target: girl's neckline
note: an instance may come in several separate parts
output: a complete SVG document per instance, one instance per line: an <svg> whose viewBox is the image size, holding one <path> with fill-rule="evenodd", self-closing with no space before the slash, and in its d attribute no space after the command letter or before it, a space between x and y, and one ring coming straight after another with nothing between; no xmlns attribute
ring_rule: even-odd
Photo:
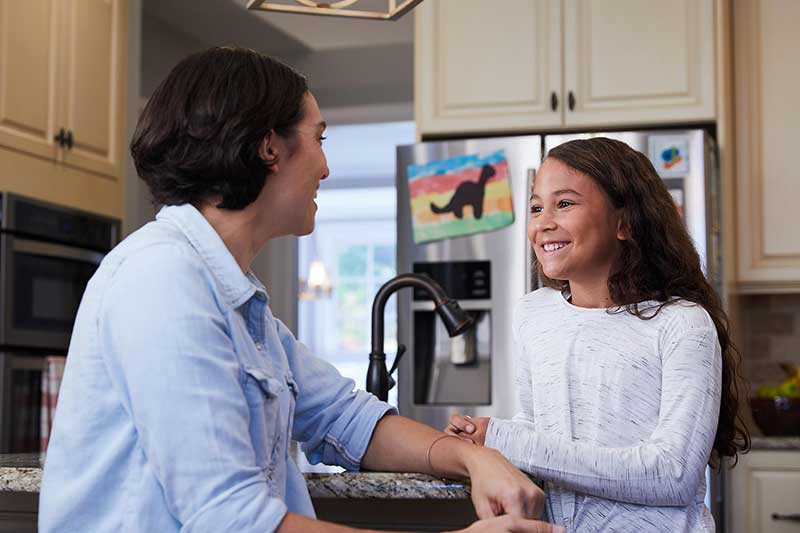
<svg viewBox="0 0 800 533"><path fill-rule="evenodd" d="M556 290L558 294L558 299L562 305L576 312L587 313L614 315L626 310L626 306L597 307L599 308L589 307L583 307L571 303L571 294L568 287L560 291ZM643 310L660 307L662 302L651 300L647 300L638 303L639 308Z"/></svg>
<svg viewBox="0 0 800 533"><path fill-rule="evenodd" d="M571 302L571 294L569 288L559 291L558 299L562 302L562 304L569 308L579 312L598 313L602 313L607 314L611 311L620 311L620 306L600 307L584 307L576 305Z"/></svg>

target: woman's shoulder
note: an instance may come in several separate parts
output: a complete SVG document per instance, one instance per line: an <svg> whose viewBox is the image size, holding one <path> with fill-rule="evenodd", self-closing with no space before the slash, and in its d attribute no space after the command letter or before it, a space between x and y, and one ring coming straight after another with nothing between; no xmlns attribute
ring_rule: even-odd
<svg viewBox="0 0 800 533"><path fill-rule="evenodd" d="M156 222L152 222L137 230L121 242L106 258L109 265L114 271L115 276L134 274L140 276L146 273L164 273L184 270L195 271L202 263L202 259L182 234Z"/></svg>
<svg viewBox="0 0 800 533"><path fill-rule="evenodd" d="M191 286L198 290L205 286L211 288L211 278L200 255L181 234L157 222L151 222L127 237L105 257L97 274L98 282L110 292L122 297L132 296L147 293L154 297L168 298L178 286Z"/></svg>

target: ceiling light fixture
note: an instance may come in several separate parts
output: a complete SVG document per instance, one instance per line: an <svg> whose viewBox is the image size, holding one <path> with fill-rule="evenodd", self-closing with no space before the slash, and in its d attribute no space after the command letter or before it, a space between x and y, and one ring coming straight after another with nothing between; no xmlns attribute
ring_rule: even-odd
<svg viewBox="0 0 800 533"><path fill-rule="evenodd" d="M386 9L381 11L355 9L350 7L361 0L342 0L326 2L319 2L311 0L285 0L281 2L262 0L249 0L247 8L253 10L274 11L288 13L347 17L380 20L396 20L419 4L423 0L385 0Z"/></svg>

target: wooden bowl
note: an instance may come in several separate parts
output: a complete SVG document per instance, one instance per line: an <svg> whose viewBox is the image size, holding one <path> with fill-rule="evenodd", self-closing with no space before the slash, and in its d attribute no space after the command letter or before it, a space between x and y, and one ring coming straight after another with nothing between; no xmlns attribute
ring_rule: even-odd
<svg viewBox="0 0 800 533"><path fill-rule="evenodd" d="M800 436L800 398L792 398L777 396L773 398L750 398L750 404L755 422L766 436Z"/></svg>

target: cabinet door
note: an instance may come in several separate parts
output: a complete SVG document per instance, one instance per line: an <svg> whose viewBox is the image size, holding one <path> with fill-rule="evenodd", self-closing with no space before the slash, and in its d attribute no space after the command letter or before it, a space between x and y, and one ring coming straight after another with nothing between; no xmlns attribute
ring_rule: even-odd
<svg viewBox="0 0 800 533"><path fill-rule="evenodd" d="M713 0L565 0L564 47L564 95L569 101L571 93L574 104L565 110L565 125L569 127L584 127L709 121L715 119L714 17Z"/></svg>
<svg viewBox="0 0 800 533"><path fill-rule="evenodd" d="M8 148L51 159L56 157L57 147L53 139L56 130L61 127L56 121L56 76L58 32L56 1L42 1L0 0L0 145Z"/></svg>
<svg viewBox="0 0 800 533"><path fill-rule="evenodd" d="M750 505L757 528L752 531L775 533L787 533L800 531L800 524L796 521L800 516L800 470L788 471L765 470L753 472L753 488L754 498Z"/></svg>
<svg viewBox="0 0 800 533"><path fill-rule="evenodd" d="M423 3L415 10L415 114L420 134L433 134L483 132L509 132L557 126L561 124L563 103L560 95L561 41L561 8L559 0L504 0L494 9L489 9L486 0L438 0ZM559 100L553 109L551 95Z"/></svg>
<svg viewBox="0 0 800 533"><path fill-rule="evenodd" d="M776 533L800 531L800 524L794 519L800 515L800 450L767 451L763 450L754 450L740 457L736 467L727 471L726 506L726 522L729 526L731 533Z"/></svg>
<svg viewBox="0 0 800 533"><path fill-rule="evenodd" d="M68 29L65 45L63 88L63 118L65 126L73 135L73 147L65 151L64 160L67 164L112 177L120 177L123 172L124 119L125 85L126 71L124 51L126 44L126 3L121 0L64 0L67 7L65 25Z"/></svg>
<svg viewBox="0 0 800 533"><path fill-rule="evenodd" d="M800 70L797 58L800 42L796 24L800 17L800 3L795 0L735 0L733 14L735 39L733 43L735 82L735 95L738 225L738 279L744 290L800 290L800 211L797 207L797 200L800 196L800 169L797 157L797 141L800 130Z"/></svg>

